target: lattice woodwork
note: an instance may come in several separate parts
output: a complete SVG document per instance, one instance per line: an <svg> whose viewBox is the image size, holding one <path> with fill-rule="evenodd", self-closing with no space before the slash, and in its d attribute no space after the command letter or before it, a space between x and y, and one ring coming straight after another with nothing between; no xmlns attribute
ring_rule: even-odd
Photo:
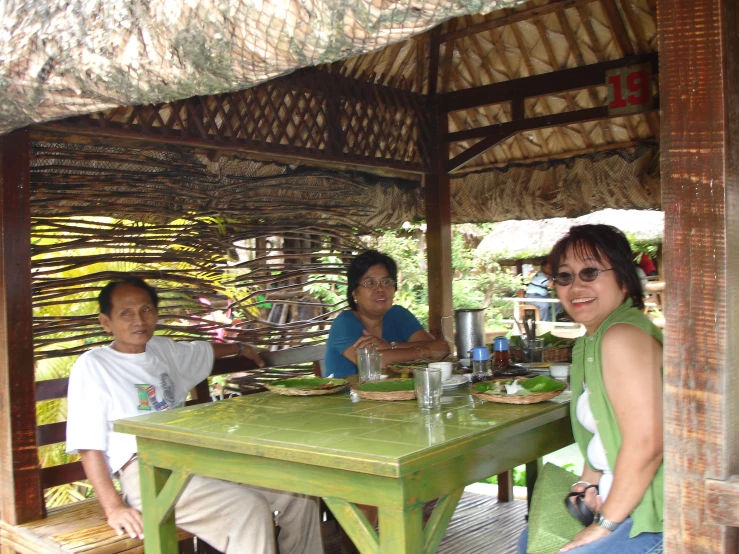
<svg viewBox="0 0 739 554"><path fill-rule="evenodd" d="M302 72L246 90L212 96L196 97L165 104L116 108L106 112L71 118L49 126L69 132L184 143L222 150L246 150L302 159L325 160L363 165L377 165L414 172L425 172L430 166L430 122L427 101L424 96L390 87L359 82L340 75L311 72Z"/></svg>

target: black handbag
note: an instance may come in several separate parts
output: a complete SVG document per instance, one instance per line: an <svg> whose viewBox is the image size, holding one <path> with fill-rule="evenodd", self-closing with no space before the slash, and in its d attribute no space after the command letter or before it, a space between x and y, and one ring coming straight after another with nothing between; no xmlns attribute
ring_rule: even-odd
<svg viewBox="0 0 739 554"><path fill-rule="evenodd" d="M589 508L584 501L585 493L589 488L594 488L598 491L598 485L588 485L582 492L571 492L565 496L564 501L566 507L570 514L587 527L594 521L594 513ZM569 499L574 498L574 502Z"/></svg>

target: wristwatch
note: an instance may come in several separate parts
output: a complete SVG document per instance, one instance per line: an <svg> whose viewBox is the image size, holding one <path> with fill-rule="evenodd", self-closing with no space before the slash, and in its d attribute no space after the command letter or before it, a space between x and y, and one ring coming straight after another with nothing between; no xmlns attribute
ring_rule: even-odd
<svg viewBox="0 0 739 554"><path fill-rule="evenodd" d="M398 344L394 341L389 342L391 349L396 349L397 345Z"/></svg>
<svg viewBox="0 0 739 554"><path fill-rule="evenodd" d="M606 519L600 511L594 513L594 518L593 522L597 525L606 529L613 532L620 526L622 522L617 523Z"/></svg>

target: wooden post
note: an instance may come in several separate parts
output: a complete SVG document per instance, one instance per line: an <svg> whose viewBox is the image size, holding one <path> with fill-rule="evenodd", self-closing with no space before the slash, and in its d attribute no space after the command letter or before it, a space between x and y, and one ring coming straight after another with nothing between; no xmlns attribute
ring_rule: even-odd
<svg viewBox="0 0 739 554"><path fill-rule="evenodd" d="M435 124L434 143L432 150L434 154L434 173L424 175L423 181L425 196L426 219L429 304L429 332L437 337L442 337L442 317L452 315L452 279L450 181L445 169L449 156L448 129L448 114L439 112L436 99L441 27L438 27L431 32L428 92ZM451 329L451 320L447 319L445 327L447 337L452 338Z"/></svg>
<svg viewBox="0 0 739 554"><path fill-rule="evenodd" d="M34 372L32 332L30 240L30 176L29 133L25 129L0 137L0 185L2 202L0 212L0 519L12 524L19 524L41 518L43 512L36 430L35 377Z"/></svg>
<svg viewBox="0 0 739 554"><path fill-rule="evenodd" d="M664 540L667 553L737 552L739 537L737 528L713 523L720 520L717 514L707 517L717 498L706 493L709 482L728 481L732 474L739 474L739 373L736 366L739 353L739 130L739 48L737 6L736 0L658 0L661 105L662 109L661 154L662 202L665 213L665 265L662 269L670 299L665 311L665 519Z"/></svg>

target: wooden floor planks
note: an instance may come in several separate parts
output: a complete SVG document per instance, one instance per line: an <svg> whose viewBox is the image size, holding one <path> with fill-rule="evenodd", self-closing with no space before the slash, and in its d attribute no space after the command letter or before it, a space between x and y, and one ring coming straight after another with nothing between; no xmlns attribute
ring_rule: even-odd
<svg viewBox="0 0 739 554"><path fill-rule="evenodd" d="M444 537L437 552L439 554L514 554L516 550L516 543L526 524L525 519L527 508L526 502L520 500L499 504L496 497L465 493L461 498ZM337 534L324 538L324 554L341 554L340 540Z"/></svg>

